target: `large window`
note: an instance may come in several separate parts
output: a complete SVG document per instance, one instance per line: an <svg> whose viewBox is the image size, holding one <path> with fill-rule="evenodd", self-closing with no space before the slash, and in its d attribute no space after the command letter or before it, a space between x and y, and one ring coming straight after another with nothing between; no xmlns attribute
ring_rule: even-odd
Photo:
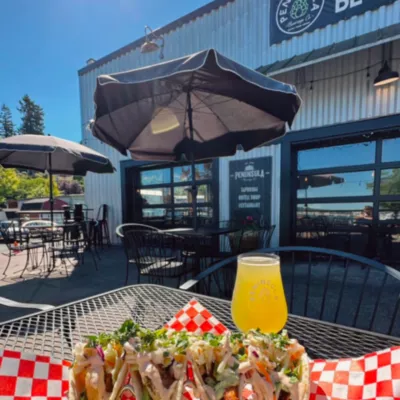
<svg viewBox="0 0 400 400"><path fill-rule="evenodd" d="M139 185L136 189L135 200L135 207L140 210L141 220L142 222L155 225L191 225L193 216L192 201L192 170L190 165L146 169L140 171ZM212 162L200 163L195 165L195 180L198 192L197 197L197 215L199 223L203 225L212 223L213 213L212 172Z"/></svg>
<svg viewBox="0 0 400 400"><path fill-rule="evenodd" d="M371 251L368 255L366 251L374 247L379 250L379 238L383 238L382 243L391 241L398 229L400 233L400 136L399 131L382 134L378 133L366 136L355 137L352 142L348 138L318 147L315 143L310 143L310 147L297 150L297 171L293 185L293 191L296 199L295 218L296 239L298 244L305 244L303 240L319 240L318 246L326 246L372 256ZM359 248L351 247L357 242ZM386 232L388 226L392 231Z"/></svg>

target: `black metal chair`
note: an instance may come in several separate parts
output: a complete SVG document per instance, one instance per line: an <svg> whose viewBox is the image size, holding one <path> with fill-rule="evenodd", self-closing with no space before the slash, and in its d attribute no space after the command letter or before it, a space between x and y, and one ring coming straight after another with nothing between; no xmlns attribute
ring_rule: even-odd
<svg viewBox="0 0 400 400"><path fill-rule="evenodd" d="M398 318L400 302L400 272L379 262L360 256L334 250L309 247L279 247L257 250L257 253L275 253L280 255L281 261L281 271L289 312L294 314L393 335L400 335L400 318ZM236 277L237 255L217 263L179 287L184 290L199 290L204 294L230 299L232 295ZM344 260L347 268L342 268Z"/></svg>
<svg viewBox="0 0 400 400"><path fill-rule="evenodd" d="M64 224L62 239L51 245L48 250L52 258L59 258L64 266L68 275L66 261L73 257L84 264L85 259L85 252L90 252L96 271L98 267L95 254L99 257L93 245L92 239L89 235L90 226L87 225L91 222L77 222L65 225Z"/></svg>
<svg viewBox="0 0 400 400"><path fill-rule="evenodd" d="M34 267L38 267L47 256L45 244L41 242L30 243L29 239L29 235L15 230L10 232L5 229L0 229L3 242L6 246L8 251L8 262L2 274L5 275L10 265L12 257L17 255L22 252L26 252L26 263L20 275L21 279L31 260L35 263ZM40 250L42 251L42 256L40 262L37 253Z"/></svg>
<svg viewBox="0 0 400 400"><path fill-rule="evenodd" d="M147 230L143 231L134 229L125 231L123 238L124 247L127 258L127 267L125 285L128 281L130 265L136 265L138 273L138 283L140 283L141 276L147 276L151 283L156 283L163 284L165 279L177 279L177 286L179 286L181 279L194 270L188 266L186 257L182 256L183 242L183 238L170 234L159 231L153 231Z"/></svg>
<svg viewBox="0 0 400 400"><path fill-rule="evenodd" d="M143 224L135 223L125 223L127 224L122 224L117 227L116 230L116 234L119 238L123 239L125 232L133 230L148 231L159 231L159 229L152 226Z"/></svg>
<svg viewBox="0 0 400 400"><path fill-rule="evenodd" d="M104 240L106 241L106 245L109 247L111 246L111 242L110 237L108 223L108 214L109 208L107 204L101 204L98 210L96 221L97 223L95 231L95 245L98 243L103 250L104 244Z"/></svg>
<svg viewBox="0 0 400 400"><path fill-rule="evenodd" d="M238 254L248 251L252 251L261 248L269 248L271 240L276 226L273 225L267 228L261 228L253 230L244 231L241 238Z"/></svg>

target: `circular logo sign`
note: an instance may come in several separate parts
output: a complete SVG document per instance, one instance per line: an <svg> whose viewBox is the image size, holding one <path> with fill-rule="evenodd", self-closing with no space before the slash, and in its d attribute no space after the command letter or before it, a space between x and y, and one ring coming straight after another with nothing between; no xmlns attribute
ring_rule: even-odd
<svg viewBox="0 0 400 400"><path fill-rule="evenodd" d="M304 31L314 24L319 17L324 7L325 0L281 0L277 8L276 17L276 22L279 29L286 34L293 35Z"/></svg>

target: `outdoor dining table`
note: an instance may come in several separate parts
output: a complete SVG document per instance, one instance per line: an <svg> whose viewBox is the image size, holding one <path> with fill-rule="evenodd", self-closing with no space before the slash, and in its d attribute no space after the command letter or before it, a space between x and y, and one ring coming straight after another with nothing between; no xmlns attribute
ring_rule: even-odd
<svg viewBox="0 0 400 400"><path fill-rule="evenodd" d="M72 360L72 346L86 336L117 330L126 319L132 319L144 327L152 329L160 328L167 322L194 297L230 330L236 330L231 314L231 305L229 301L156 285L143 284L129 286L51 309L8 321L0 324L0 348L44 355L50 355L61 359ZM400 345L400 338L383 335L290 314L286 326L291 336L298 339L306 348L311 358L332 358L355 357L386 348Z"/></svg>

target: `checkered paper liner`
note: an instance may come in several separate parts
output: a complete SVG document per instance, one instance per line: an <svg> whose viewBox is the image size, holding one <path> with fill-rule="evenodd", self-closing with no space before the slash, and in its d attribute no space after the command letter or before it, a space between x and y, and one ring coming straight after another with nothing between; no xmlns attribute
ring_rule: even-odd
<svg viewBox="0 0 400 400"><path fill-rule="evenodd" d="M5 350L0 350L0 400L26 400L30 399L35 400L61 400L68 389L69 362L57 360L50 357Z"/></svg>
<svg viewBox="0 0 400 400"><path fill-rule="evenodd" d="M310 400L400 400L400 346L372 353L355 359L323 360L310 360ZM5 350L0 350L0 400L57 400L66 399L68 387L69 362L56 360L50 357L28 354ZM193 299L164 326L168 329L178 331L184 330L198 334L209 332L216 334L222 334L229 330L220 322L204 307L197 300ZM250 384L246 384L243 395L246 400L258 400ZM188 400L199 400L194 396L193 384L185 387L184 398ZM135 399L129 394L122 394L121 399ZM189 365L188 372L189 381L193 374Z"/></svg>

